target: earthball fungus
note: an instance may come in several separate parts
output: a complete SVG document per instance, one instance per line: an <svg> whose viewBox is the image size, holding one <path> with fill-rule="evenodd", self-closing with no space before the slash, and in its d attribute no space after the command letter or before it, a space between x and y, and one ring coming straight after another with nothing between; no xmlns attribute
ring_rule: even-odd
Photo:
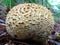
<svg viewBox="0 0 60 45"><path fill-rule="evenodd" d="M6 28L8 33L13 37L20 39L26 39L31 38L36 39L38 36L41 40L41 38L46 38L49 34L50 36L50 32L54 29L54 19L50 10L49 10L45 7L42 6L38 4L30 3L23 3L25 4L20 4L12 8L7 15L6 20Z"/></svg>

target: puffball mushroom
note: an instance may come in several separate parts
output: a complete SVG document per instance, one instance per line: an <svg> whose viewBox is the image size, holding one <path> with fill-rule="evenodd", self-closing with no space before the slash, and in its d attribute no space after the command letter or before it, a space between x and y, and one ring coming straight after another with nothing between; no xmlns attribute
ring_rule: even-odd
<svg viewBox="0 0 60 45"><path fill-rule="evenodd" d="M23 3L25 4L20 4L12 8L7 15L6 20L6 28L8 33L13 37L15 37L19 39L26 39L31 38L35 39L35 37L38 37L36 36L40 37L41 40L41 36L42 37L46 38L50 33L53 29L54 25L54 19L50 10L49 10L45 7L42 6L38 4L30 3Z"/></svg>

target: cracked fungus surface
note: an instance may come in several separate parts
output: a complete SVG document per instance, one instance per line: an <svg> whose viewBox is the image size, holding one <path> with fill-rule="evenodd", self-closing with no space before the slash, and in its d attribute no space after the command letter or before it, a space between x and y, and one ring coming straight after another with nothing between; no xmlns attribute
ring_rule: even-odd
<svg viewBox="0 0 60 45"><path fill-rule="evenodd" d="M34 37L37 35L38 36L46 37L47 36L50 34L51 30L53 30L54 24L54 19L51 12L49 12L51 11L47 9L47 8L37 4L31 3L33 4L29 3L23 3L25 4L20 4L12 8L7 15L6 20L6 28L8 33L13 37L15 37L19 39L24 39Z"/></svg>

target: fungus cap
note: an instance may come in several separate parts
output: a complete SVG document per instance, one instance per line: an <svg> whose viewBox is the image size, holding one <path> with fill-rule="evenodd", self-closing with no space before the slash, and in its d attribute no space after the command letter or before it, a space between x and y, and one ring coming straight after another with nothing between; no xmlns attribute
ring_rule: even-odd
<svg viewBox="0 0 60 45"><path fill-rule="evenodd" d="M20 4L12 8L7 15L6 20L6 28L8 33L13 37L15 37L19 39L25 39L33 37L36 35L44 37L48 36L50 33L52 29L53 31L54 23L54 19L50 10L47 9L47 8L37 4L31 3L23 3L25 4Z"/></svg>

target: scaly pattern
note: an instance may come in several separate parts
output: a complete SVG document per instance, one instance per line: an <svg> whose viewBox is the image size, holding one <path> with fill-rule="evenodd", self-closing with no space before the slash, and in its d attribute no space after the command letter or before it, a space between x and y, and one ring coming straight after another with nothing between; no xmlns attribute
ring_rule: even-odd
<svg viewBox="0 0 60 45"><path fill-rule="evenodd" d="M51 11L47 9L47 8L37 4L31 3L23 3L25 4L20 4L12 8L7 15L6 20L6 28L8 33L13 37L15 37L19 39L25 39L33 37L34 38L35 38L37 34L38 37L45 37L46 38L50 33L53 29L54 25L54 19L51 12L49 12Z"/></svg>

